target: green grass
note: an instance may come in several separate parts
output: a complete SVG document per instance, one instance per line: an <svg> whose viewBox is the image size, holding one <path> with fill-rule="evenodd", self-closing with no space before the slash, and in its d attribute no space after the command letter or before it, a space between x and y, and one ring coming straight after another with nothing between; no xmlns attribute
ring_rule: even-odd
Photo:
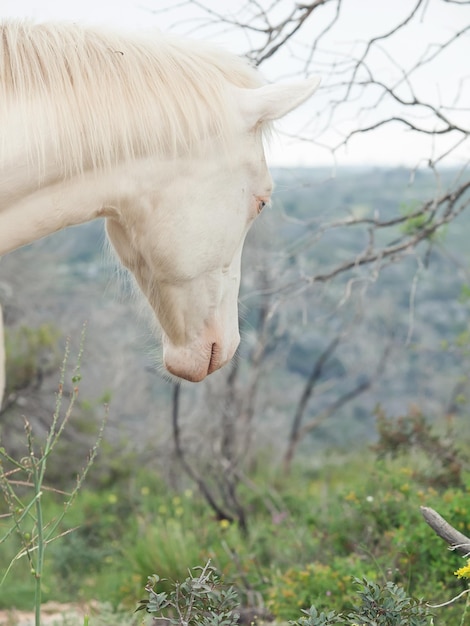
<svg viewBox="0 0 470 626"><path fill-rule="evenodd" d="M463 562L459 556L448 551L444 542L435 536L422 519L419 510L420 505L432 506L464 533L470 534L469 502L470 498L470 477L464 474L463 486L443 488L439 491L422 483L427 461L424 454L413 452L391 459L379 460L368 450L346 456L332 455L320 469L299 464L289 476L269 466L249 477L257 489L243 487L239 495L248 513L249 535L245 538L235 525L218 521L209 507L190 486L174 493L152 472L141 469L126 474L111 488L83 488L61 525L60 531L75 529L49 546L44 573L43 600L76 601L93 599L119 607L134 608L142 596L147 577L156 571L163 580L160 584L162 590L168 589L171 581L186 579L188 569L205 563L209 558L227 582L236 586L244 603L262 600L279 620L296 619L300 610L315 602L318 608L348 609L353 591L352 578L365 576L380 583L387 581L400 584L412 595L436 604L448 600L463 590L465 583L452 574ZM26 561L14 565L0 591L0 607L32 608L35 582ZM57 494L45 492L42 501L44 519L57 520L63 512L63 499ZM13 537L0 548L0 562L2 569L19 548L18 538ZM463 602L442 610L441 624L457 623Z"/></svg>

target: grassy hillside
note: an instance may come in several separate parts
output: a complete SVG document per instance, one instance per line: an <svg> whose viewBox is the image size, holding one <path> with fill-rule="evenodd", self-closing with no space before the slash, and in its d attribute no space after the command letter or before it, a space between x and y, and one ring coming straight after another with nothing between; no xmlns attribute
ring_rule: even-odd
<svg viewBox="0 0 470 626"><path fill-rule="evenodd" d="M173 487L153 465L121 457L118 450L104 450L92 469L89 486L85 487L56 532L58 538L47 546L43 586L43 600L82 602L93 599L131 613L141 598L148 576L156 572L162 578L158 591L169 590L173 581L183 581L189 568L204 564L209 558L226 582L235 585L243 605L267 610L278 622L296 618L313 603L320 610L349 611L356 598L353 576L382 584L388 581L401 585L408 594L438 605L447 601L465 589L465 583L452 573L465 564L465 560L446 549L446 544L431 531L420 515L419 505L434 507L462 532L470 534L467 503L470 495L469 440L449 424L439 424L440 430L427 428L416 414L402 418L400 423L380 417L378 445L342 456L333 451L295 465L291 473L280 472L267 451L260 451L258 467L247 468L238 490L238 503L245 511L248 524L244 533L236 523L219 518L175 464ZM0 587L0 607L32 608L35 581L26 555L15 563ZM2 571L21 548L20 536L32 545L37 525L22 521L23 534L13 534L0 547ZM46 529L61 515L65 494L45 489L42 497L43 517ZM435 625L456 626L463 611L464 601L435 611ZM21 500L16 506L25 506L31 495L17 485ZM11 525L11 517L0 517L1 536ZM48 461L54 474L55 454ZM1 503L0 514L9 512L5 503ZM109 465L122 470L109 475ZM108 464L108 482L102 469ZM446 451L453 462L444 461ZM102 484L96 483L95 471Z"/></svg>

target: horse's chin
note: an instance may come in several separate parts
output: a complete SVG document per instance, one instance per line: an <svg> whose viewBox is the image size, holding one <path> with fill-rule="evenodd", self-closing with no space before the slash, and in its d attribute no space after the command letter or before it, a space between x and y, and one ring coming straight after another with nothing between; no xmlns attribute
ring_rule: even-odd
<svg viewBox="0 0 470 626"><path fill-rule="evenodd" d="M171 343L167 337L163 337L163 359L165 367L171 374L179 378L192 382L200 382L208 376L228 363L234 355L238 346L240 340L238 334L236 338L226 346L220 344L216 342L205 343L204 345L176 346Z"/></svg>

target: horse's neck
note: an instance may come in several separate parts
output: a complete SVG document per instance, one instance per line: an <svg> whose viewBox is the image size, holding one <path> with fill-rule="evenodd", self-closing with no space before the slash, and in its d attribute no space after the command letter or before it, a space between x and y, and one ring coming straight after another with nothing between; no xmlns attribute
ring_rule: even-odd
<svg viewBox="0 0 470 626"><path fill-rule="evenodd" d="M28 189L24 183L11 177L0 177L0 256L29 243L70 226L80 224L96 218L114 214L109 204L113 196L113 187L117 182L111 174L104 176L88 174L65 181L47 184L34 190Z"/></svg>
<svg viewBox="0 0 470 626"><path fill-rule="evenodd" d="M2 310L0 306L0 410L1 408L2 402L5 386L5 349L4 340L3 319Z"/></svg>

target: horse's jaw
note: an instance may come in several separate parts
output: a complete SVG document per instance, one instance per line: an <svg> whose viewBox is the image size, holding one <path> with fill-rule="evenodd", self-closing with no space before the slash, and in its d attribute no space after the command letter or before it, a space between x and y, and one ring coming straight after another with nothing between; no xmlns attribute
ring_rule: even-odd
<svg viewBox="0 0 470 626"><path fill-rule="evenodd" d="M187 345L174 345L164 332L162 336L164 366L168 372L177 377L192 382L199 382L229 362L234 356L240 341L238 328L231 340L222 339L219 333L208 330L205 337Z"/></svg>

